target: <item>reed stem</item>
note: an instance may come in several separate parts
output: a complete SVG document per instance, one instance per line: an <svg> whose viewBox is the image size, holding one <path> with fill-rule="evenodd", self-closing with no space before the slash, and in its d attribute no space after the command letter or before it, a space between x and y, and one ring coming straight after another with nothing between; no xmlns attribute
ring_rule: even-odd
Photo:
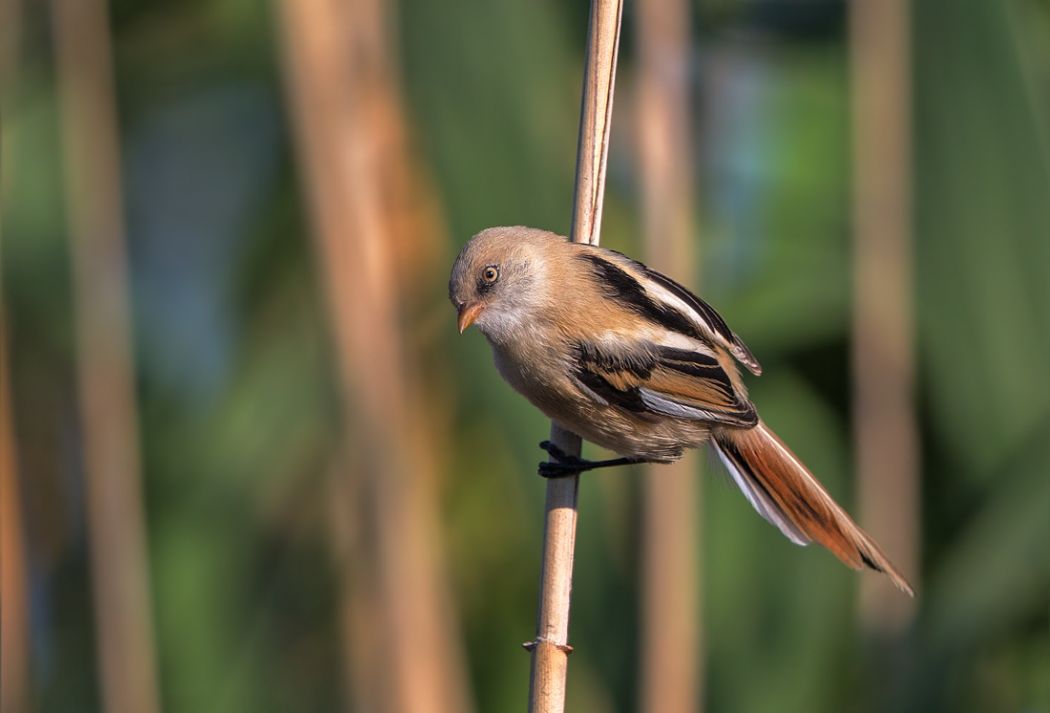
<svg viewBox="0 0 1050 713"><path fill-rule="evenodd" d="M564 712L567 680L568 632L577 513L578 476L548 480L546 496L544 544L536 640L525 646L533 652L529 699L529 713L557 713ZM576 242L595 244L599 242L615 76L622 15L622 0L592 0L591 6L583 86L571 238ZM550 440L567 453L579 456L581 448L581 439L552 421Z"/></svg>

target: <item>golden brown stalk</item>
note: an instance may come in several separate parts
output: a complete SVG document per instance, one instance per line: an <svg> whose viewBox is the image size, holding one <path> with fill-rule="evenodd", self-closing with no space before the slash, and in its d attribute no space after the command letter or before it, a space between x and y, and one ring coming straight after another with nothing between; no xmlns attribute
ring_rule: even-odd
<svg viewBox="0 0 1050 713"><path fill-rule="evenodd" d="M332 548L355 558L343 570L343 619L348 662L382 661L386 680L378 681L358 664L351 667L355 690L369 692L359 706L415 713L441 713L470 710L457 624L443 569L444 555L436 516L435 464L419 430L418 379L398 329L401 285L397 246L409 244L400 210L388 198L403 189L407 150L398 145L405 132L390 132L390 118L401 115L385 4L377 0L287 0L281 3L289 90L316 239L317 260L323 271L347 417L358 428L348 431L346 441L360 446L353 468L342 472L352 480L336 490L359 496L348 508L357 526L372 529L344 534L348 539ZM347 578L375 575L377 592L365 591ZM360 544L371 541L368 553Z"/></svg>
<svg viewBox="0 0 1050 713"><path fill-rule="evenodd" d="M20 0L0 0L0 711L18 713L29 710L29 644L25 547L22 513L22 502L13 418L13 410L4 306L3 267L3 220L6 203L5 189L12 179L8 156L10 138L5 121L11 115L10 104L14 97L20 43L21 17Z"/></svg>
<svg viewBox="0 0 1050 713"><path fill-rule="evenodd" d="M29 680L29 644L25 550L22 514L22 499L19 485L7 351L7 340L4 321L2 300L0 300L0 711L18 713L29 710L28 684Z"/></svg>
<svg viewBox="0 0 1050 713"><path fill-rule="evenodd" d="M530 644L532 659L529 699L529 713L559 713L564 710L567 678L568 632L577 513L578 476L547 481L544 541L536 640ZM599 239L622 12L622 0L592 0L584 75L571 238L577 242L598 244ZM579 456L581 448L580 438L552 422L550 440L567 454Z"/></svg>
<svg viewBox="0 0 1050 713"><path fill-rule="evenodd" d="M159 710L148 578L146 532L142 502L138 428L131 349L130 318L120 173L120 152L107 9L103 0L53 0L53 20L61 99L76 314L77 362L83 440L92 579L104 709L112 713L152 713Z"/></svg>
<svg viewBox="0 0 1050 713"><path fill-rule="evenodd" d="M648 466L642 486L642 628L640 710L679 713L701 711L700 583L699 576L700 459L692 452L670 466ZM695 284L695 222L693 218L693 188L691 122L689 105L690 13L686 0L641 0L636 4L639 60L636 95L638 156L641 170L642 210L647 262L658 270L672 272L688 284Z"/></svg>
<svg viewBox="0 0 1050 713"><path fill-rule="evenodd" d="M909 3L905 0L859 0L850 5L854 172L853 191L854 228L853 407L861 518L913 578L918 574L920 538L919 521L919 447L913 395L914 368L912 331L911 198ZM865 628L887 635L901 630L914 615L914 602L900 597L873 577L861 582L860 615Z"/></svg>

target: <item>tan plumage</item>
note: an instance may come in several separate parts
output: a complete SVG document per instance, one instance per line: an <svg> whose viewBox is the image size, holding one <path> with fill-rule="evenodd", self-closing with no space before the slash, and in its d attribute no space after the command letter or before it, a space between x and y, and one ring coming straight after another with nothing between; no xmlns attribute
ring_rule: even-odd
<svg viewBox="0 0 1050 713"><path fill-rule="evenodd" d="M910 586L871 539L843 511L787 447L759 419L736 368L734 358L756 375L762 372L757 360L713 308L667 277L614 251L570 242L554 233L523 227L501 227L481 231L463 249L452 268L449 295L458 312L460 331L475 323L491 343L498 371L512 386L549 417L584 438L635 461L670 462L710 439L735 481L756 510L798 545L817 540L853 569L865 566L886 573L903 591L912 594Z"/></svg>

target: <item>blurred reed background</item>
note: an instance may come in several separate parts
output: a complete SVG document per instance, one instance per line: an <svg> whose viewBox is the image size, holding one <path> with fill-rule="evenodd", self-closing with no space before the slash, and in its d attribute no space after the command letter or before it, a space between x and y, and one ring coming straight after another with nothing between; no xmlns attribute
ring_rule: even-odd
<svg viewBox="0 0 1050 713"><path fill-rule="evenodd" d="M452 257L474 231L502 223L568 230L587 3L261 0L0 0L0 707L4 712L506 711L524 708L535 612L544 487L533 471L548 422L499 380L480 334L458 336L444 290ZM766 375L747 381L766 418L920 585L913 606L872 576L852 574L823 551L797 549L754 514L716 464L698 455L664 504L642 471L585 474L581 484L568 705L570 711L1050 711L1050 32L1050 8L1044 0L636 0L627 4L602 243L654 263L702 291L761 358Z"/></svg>

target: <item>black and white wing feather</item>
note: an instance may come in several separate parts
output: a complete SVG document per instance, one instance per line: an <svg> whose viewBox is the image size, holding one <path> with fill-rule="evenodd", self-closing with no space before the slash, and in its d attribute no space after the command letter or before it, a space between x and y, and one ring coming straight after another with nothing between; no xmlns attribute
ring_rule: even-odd
<svg viewBox="0 0 1050 713"><path fill-rule="evenodd" d="M597 401L618 407L638 416L667 417L749 428L758 423L757 416L751 403L736 391L730 379L714 356L700 352L646 343L627 345L618 342L577 344L573 375L579 385Z"/></svg>
<svg viewBox="0 0 1050 713"><path fill-rule="evenodd" d="M589 262L607 289L617 292L616 297L633 309L670 329L694 338L712 342L726 349L753 374L760 375L762 371L761 365L744 342L729 327L715 309L676 281L618 252L600 248L591 248L581 254L581 258Z"/></svg>

